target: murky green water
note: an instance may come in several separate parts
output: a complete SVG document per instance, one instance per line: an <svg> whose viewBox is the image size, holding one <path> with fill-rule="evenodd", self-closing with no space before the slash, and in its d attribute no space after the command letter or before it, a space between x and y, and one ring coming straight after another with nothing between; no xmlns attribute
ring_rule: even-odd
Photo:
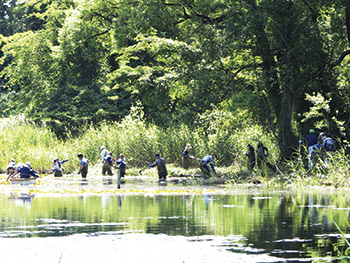
<svg viewBox="0 0 350 263"><path fill-rule="evenodd" d="M350 195L344 191L303 191L243 189L209 191L214 187L202 187L200 192L194 190L199 187L192 187L193 193L188 190L182 194L180 192L187 187L170 185L164 187L141 185L123 185L124 189L152 189L146 193L128 192L117 194L64 194L60 195L38 194L28 194L27 187L15 187L16 191L0 194L1 218L0 237L5 238L61 237L84 233L89 236L144 234L165 234L169 236L185 236L188 242L197 241L206 241L209 237L225 237L214 245L232 253L257 254L267 254L278 259L292 259L288 262L296 262L312 258L337 257L344 253L347 247L334 222L347 234L350 208ZM93 186L97 188L98 182L94 182Z"/></svg>

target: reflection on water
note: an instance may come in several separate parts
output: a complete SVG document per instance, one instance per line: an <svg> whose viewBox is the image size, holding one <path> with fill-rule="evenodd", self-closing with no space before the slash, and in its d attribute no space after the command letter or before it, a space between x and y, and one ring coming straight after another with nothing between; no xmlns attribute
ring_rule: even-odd
<svg viewBox="0 0 350 263"><path fill-rule="evenodd" d="M192 237L189 241L199 242L201 236L217 236L226 237L225 241L218 245L227 250L236 253L260 254L267 253L280 258L298 260L314 257L338 256L345 251L347 247L334 222L346 232L350 210L350 196L345 193L330 193L326 194L318 192L298 193L283 191L273 192L239 192L222 195L205 194L165 195L158 194L150 195L115 195L45 196L38 196L23 194L0 195L1 216L0 237L33 237L66 236L79 233L86 233L92 235L120 234L137 232Z"/></svg>

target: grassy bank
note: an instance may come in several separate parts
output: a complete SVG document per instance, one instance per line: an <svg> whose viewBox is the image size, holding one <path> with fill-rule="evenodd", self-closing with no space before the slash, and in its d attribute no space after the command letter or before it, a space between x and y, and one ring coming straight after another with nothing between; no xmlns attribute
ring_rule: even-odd
<svg viewBox="0 0 350 263"><path fill-rule="evenodd" d="M0 166L4 172L10 159L14 158L17 162L30 162L34 168L42 173L47 173L51 168L53 159L57 157L61 160L69 158L69 162L64 165L66 173L75 173L78 168L78 162L77 153L81 152L91 161L91 165L96 166L89 175L99 174L100 156L99 148L102 144L109 150L113 152L116 158L122 152L127 158L129 175L139 175L138 171L143 167L154 161L154 153L159 152L166 157L170 176L191 175L200 174L197 161L193 161L193 168L189 170L181 169L181 155L186 144L190 143L193 147L191 154L198 158L203 158L206 154L217 153L215 164L218 172L217 179L227 180L232 183L238 183L257 182L269 184L287 184L292 183L296 185L331 185L337 187L350 187L348 158L344 152L340 151L329 156L328 167L321 162L312 170L308 170L305 160L298 153L292 161L278 164L282 171L283 175L279 172L275 173L270 170L261 170L247 171L246 147L249 142L256 147L258 141L262 141L269 150L269 161L275 165L279 154L276 144L272 136L267 135L258 125L246 125L233 129L232 122L228 121L233 116L213 120L207 128L199 127L194 130L184 125L172 126L167 129L161 129L151 124L146 124L142 117L142 111L135 109L121 123L103 124L96 127L90 126L83 129L79 137L69 137L64 141L59 139L44 123L38 126L26 120L20 116L2 119L0 123L0 142L2 146L0 154ZM146 169L143 174L155 176L157 171Z"/></svg>
<svg viewBox="0 0 350 263"><path fill-rule="evenodd" d="M168 163L172 163L176 167L181 166L181 155L186 144L190 143L193 147L191 154L198 158L202 158L209 154L216 153L217 157L215 161L216 166L245 168L246 158L244 154L248 143L255 145L260 139L270 150L270 157L278 156L279 152L271 136L265 136L263 131L258 125L251 125L241 129L233 128L230 122L223 122L223 118L214 120L206 128L200 127L194 130L184 125L172 126L166 129L161 129L151 124L146 124L142 117L142 111L135 109L121 123L103 124L96 126L89 126L82 130L79 137L69 137L64 141L59 139L44 123L38 126L26 120L20 116L2 119L0 123L0 143L2 147L0 158L0 167L5 170L9 160L13 158L18 162L30 162L35 169L43 172L51 168L53 159L57 157L61 160L69 158L69 162L64 165L67 172L72 172L76 170L78 165L77 153L81 152L91 161L92 165L99 164L100 145L103 145L117 157L121 153L125 154L129 167L142 167L154 161L154 155L157 151L166 157ZM198 165L195 161L194 167Z"/></svg>

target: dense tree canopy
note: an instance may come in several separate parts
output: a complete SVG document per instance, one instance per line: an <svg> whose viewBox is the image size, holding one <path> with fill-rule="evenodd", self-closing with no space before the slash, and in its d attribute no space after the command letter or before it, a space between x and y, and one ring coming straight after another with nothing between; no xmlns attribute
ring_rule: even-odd
<svg viewBox="0 0 350 263"><path fill-rule="evenodd" d="M0 0L1 66L1 94L0 107L5 115L24 112L34 120L47 122L59 134L87 122L118 120L127 114L132 104L141 101L147 120L163 127L184 123L190 126L201 125L202 116L218 109L239 115L245 112L244 117L259 123L277 137L282 154L288 157L299 135L322 119L327 118L326 126L318 128L337 134L340 128L345 129L349 124L349 80L350 0L327 1L323 0L170 0L68 0L54 1L50 0L17 2ZM319 114L304 116L316 106L311 97L329 99L329 109L318 107Z"/></svg>

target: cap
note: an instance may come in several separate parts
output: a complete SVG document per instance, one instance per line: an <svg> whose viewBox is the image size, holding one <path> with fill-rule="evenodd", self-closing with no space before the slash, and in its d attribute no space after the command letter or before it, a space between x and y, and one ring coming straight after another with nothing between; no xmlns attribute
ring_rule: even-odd
<svg viewBox="0 0 350 263"><path fill-rule="evenodd" d="M186 149L191 149L192 148L190 144L187 144L186 147Z"/></svg>
<svg viewBox="0 0 350 263"><path fill-rule="evenodd" d="M30 162L26 162L26 165L30 167L31 167L31 163Z"/></svg>
<svg viewBox="0 0 350 263"><path fill-rule="evenodd" d="M60 159L56 158L52 161L54 162L59 161L59 160Z"/></svg>
<svg viewBox="0 0 350 263"><path fill-rule="evenodd" d="M83 154L82 153L78 153L77 156L78 157L83 157Z"/></svg>
<svg viewBox="0 0 350 263"><path fill-rule="evenodd" d="M13 159L11 159L10 162L15 162L15 160Z"/></svg>
<svg viewBox="0 0 350 263"><path fill-rule="evenodd" d="M101 150L105 149L105 147L103 146L101 146L100 149Z"/></svg>
<svg viewBox="0 0 350 263"><path fill-rule="evenodd" d="M156 157L161 156L159 155L161 154L157 153L153 156Z"/></svg>
<svg viewBox="0 0 350 263"><path fill-rule="evenodd" d="M321 136L325 136L325 133L322 132L318 135Z"/></svg>
<svg viewBox="0 0 350 263"><path fill-rule="evenodd" d="M315 133L314 129L310 129L309 132L310 133Z"/></svg>

